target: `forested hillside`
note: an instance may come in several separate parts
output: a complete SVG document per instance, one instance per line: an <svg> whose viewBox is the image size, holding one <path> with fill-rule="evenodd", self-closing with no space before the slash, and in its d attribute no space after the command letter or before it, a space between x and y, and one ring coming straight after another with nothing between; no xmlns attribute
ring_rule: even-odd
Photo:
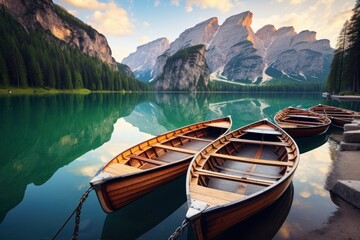
<svg viewBox="0 0 360 240"><path fill-rule="evenodd" d="M0 87L5 88L15 87L19 88L36 87L63 89L77 89L86 88L92 90L146 90L148 86L138 81L132 76L128 74L123 70L115 71L107 64L94 57L85 56L78 48L70 46L60 41L40 28L25 30L2 6L0 9Z"/></svg>
<svg viewBox="0 0 360 240"><path fill-rule="evenodd" d="M326 89L331 93L360 93L360 0L357 0L355 6L353 10L353 14L350 20L345 22L341 31L338 38L337 47L331 66L331 68L327 83Z"/></svg>

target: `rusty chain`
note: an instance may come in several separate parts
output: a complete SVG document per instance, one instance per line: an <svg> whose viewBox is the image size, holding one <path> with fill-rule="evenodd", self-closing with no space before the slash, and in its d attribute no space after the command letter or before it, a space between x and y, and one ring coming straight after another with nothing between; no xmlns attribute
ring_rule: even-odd
<svg viewBox="0 0 360 240"><path fill-rule="evenodd" d="M174 240L181 236L182 235L184 230L187 226L189 223L189 222L186 218L181 224L175 231L173 234L172 233L168 239L169 240Z"/></svg>

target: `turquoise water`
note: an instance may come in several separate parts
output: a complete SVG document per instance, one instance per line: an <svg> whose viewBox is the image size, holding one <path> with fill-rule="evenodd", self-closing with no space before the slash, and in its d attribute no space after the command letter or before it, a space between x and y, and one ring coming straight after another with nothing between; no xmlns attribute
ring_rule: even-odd
<svg viewBox="0 0 360 240"><path fill-rule="evenodd" d="M272 120L277 111L289 106L306 108L319 103L360 110L360 102L340 102L323 99L320 93L288 94L175 94L163 94L150 93L146 94L34 95L0 95L0 150L1 154L0 177L0 239L50 239L63 223L76 206L81 196L89 186L89 181L101 166L121 151L135 144L158 134L196 122L224 116L231 115L233 120L233 129L263 118ZM269 221L275 222L263 238L287 239L289 237L295 238L306 232L321 228L326 221L337 209L325 187L327 177L332 167L333 153L338 145L328 137L337 129L332 129L327 134L311 138L296 139L301 151L301 161L294 178L293 188L281 201L265 211L258 218L267 220L266 216L272 216ZM164 186L113 214L107 215L102 211L94 192L91 192L82 209L79 239L166 239L180 225L186 212L185 177L181 177L175 181ZM73 231L74 220L72 219L59 235L58 239L70 239ZM255 232L249 227L255 218L237 228L249 234ZM184 232L180 239L193 239L191 228Z"/></svg>

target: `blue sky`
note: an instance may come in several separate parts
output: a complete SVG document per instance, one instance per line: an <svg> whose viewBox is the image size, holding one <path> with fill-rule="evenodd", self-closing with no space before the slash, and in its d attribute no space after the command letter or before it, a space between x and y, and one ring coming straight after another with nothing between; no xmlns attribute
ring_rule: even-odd
<svg viewBox="0 0 360 240"><path fill-rule="evenodd" d="M136 47L143 44L161 37L166 37L173 42L184 30L194 26L198 23L212 17L218 17L219 24L223 23L227 17L250 10L253 14L252 28L255 32L265 24L273 24L276 29L286 26L294 26L296 33L305 30L311 30L317 32L317 39L330 39L332 47L335 47L338 34L343 24L352 14L351 10L355 4L355 0L217 0L101 0L52 0L56 3L64 7L71 13L106 36L114 57L119 62L131 53L136 51Z"/></svg>

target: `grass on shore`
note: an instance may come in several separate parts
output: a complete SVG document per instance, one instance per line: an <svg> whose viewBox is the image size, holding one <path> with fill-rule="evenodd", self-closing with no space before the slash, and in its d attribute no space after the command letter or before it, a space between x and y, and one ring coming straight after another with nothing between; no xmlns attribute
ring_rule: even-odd
<svg viewBox="0 0 360 240"><path fill-rule="evenodd" d="M45 94L57 94L61 93L82 94L88 94L92 92L88 89L78 89L68 90L70 89L64 90L55 89L35 88L0 88L0 94Z"/></svg>

